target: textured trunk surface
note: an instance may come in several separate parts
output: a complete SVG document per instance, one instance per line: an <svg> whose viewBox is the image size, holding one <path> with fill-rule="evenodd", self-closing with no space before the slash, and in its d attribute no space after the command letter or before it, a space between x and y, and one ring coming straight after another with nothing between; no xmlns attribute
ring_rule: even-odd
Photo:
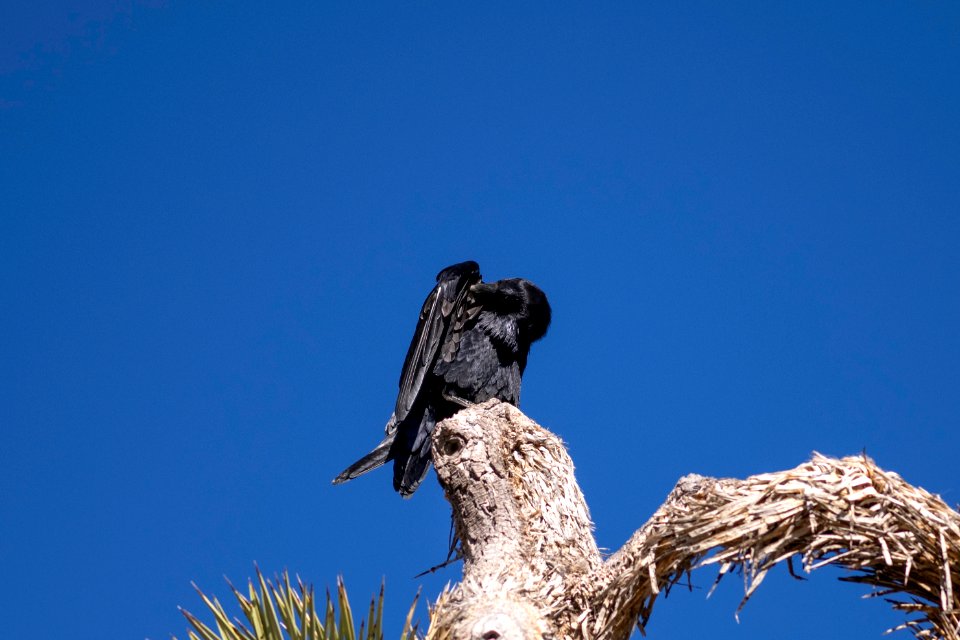
<svg viewBox="0 0 960 640"><path fill-rule="evenodd" d="M431 617L428 639L515 640L626 640L634 627L648 620L656 597L699 564L717 563L721 575L742 564L749 584L744 603L772 566L797 555L807 571L832 561L855 572L854 578L912 598L895 606L914 616L903 624L918 637L959 639L960 603L952 585L960 585L960 516L935 496L912 486L863 457L834 460L819 456L795 469L738 480L685 476L662 505L619 551L605 559L596 547L587 505L574 477L573 465L560 439L508 404L491 401L463 411L439 425L434 435L433 456L439 479L452 508L464 558L464 580L440 597Z"/></svg>

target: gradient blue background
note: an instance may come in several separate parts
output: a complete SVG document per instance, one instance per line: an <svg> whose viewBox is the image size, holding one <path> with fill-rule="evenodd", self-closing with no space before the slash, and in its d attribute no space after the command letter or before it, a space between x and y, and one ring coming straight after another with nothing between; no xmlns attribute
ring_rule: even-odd
<svg viewBox="0 0 960 640"><path fill-rule="evenodd" d="M411 576L444 559L449 512L432 476L410 502L393 494L387 470L336 488L329 479L379 440L420 304L441 266L477 259L487 279L527 276L549 293L555 321L546 339L534 347L524 385L523 410L567 441L604 547L615 549L648 517L683 473L738 476L799 465L815 450L840 456L865 450L883 466L957 504L960 394L960 5L951 2L539 3L435 3L85 2L7 3L0 12L0 544L4 638L184 638L186 626L176 606L203 611L190 582L227 599L223 575L243 584L256 562L269 574L287 568L323 588L343 573L358 608L386 577L388 638L394 635L419 584L432 599L459 567L417 581ZM705 601L714 571L694 573L695 592L676 591L658 605L647 632L651 638L874 638L901 619L827 569L801 584L777 570L734 623L742 586L732 577Z"/></svg>

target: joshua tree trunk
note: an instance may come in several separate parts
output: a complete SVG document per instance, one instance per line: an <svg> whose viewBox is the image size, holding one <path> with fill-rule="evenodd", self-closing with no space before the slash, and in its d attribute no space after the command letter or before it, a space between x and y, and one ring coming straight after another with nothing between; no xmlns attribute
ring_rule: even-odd
<svg viewBox="0 0 960 640"><path fill-rule="evenodd" d="M836 460L818 456L795 469L737 480L687 476L681 479L660 508L619 551L604 559L595 544L587 505L573 475L573 465L560 439L508 404L491 401L462 411L439 425L434 435L433 456L440 482L452 507L464 558L464 581L438 599L427 639L516 640L626 640L634 626L646 623L657 596L699 564L718 564L720 577L740 564L750 580L744 603L773 565L798 555L807 571L831 562L855 571L853 579L881 587L879 594L902 593L911 600L893 605L912 616L903 624L918 637L960 639L960 563L960 516L938 497L912 486L863 457Z"/></svg>

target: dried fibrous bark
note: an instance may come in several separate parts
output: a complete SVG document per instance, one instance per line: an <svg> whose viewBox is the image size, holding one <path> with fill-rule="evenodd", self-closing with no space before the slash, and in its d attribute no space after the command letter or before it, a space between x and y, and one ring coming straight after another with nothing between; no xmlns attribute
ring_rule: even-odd
<svg viewBox="0 0 960 640"><path fill-rule="evenodd" d="M634 626L646 623L657 596L699 565L719 564L720 577L738 567L748 576L744 603L775 564L798 557L807 572L831 562L854 572L847 579L875 586L873 595L894 596L892 605L910 616L902 626L919 638L960 639L960 516L938 497L903 481L897 474L881 470L865 456L836 459L818 456L794 469L737 480L687 476L681 479L664 503L621 549L605 559L596 547L587 505L574 477L572 463L560 439L532 421L514 407L494 400L465 410L440 424L434 435L433 454L438 476L453 510L464 559L464 580L440 597L434 609L428 639L513 640L543 638L559 640L626 640Z"/></svg>

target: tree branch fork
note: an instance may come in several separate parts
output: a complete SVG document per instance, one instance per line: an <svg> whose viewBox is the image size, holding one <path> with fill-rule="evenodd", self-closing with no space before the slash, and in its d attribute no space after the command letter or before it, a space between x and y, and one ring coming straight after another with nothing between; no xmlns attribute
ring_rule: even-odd
<svg viewBox="0 0 960 640"><path fill-rule="evenodd" d="M432 613L428 640L626 640L635 626L642 628L652 613L656 598L700 565L718 565L718 579L738 567L747 577L746 601L774 565L798 558L806 572L833 563L853 572L846 579L871 585L875 596L897 596L890 601L909 616L897 629L909 629L918 638L960 639L960 515L937 497L876 466L865 456L832 459L819 455L791 470L756 475L742 480L685 475L649 520L616 553L604 558L595 543L587 504L575 479L573 464L561 440L510 405L493 400L461 411L439 424L434 434L433 457L439 480L451 505L464 559L463 580L439 597Z"/></svg>

